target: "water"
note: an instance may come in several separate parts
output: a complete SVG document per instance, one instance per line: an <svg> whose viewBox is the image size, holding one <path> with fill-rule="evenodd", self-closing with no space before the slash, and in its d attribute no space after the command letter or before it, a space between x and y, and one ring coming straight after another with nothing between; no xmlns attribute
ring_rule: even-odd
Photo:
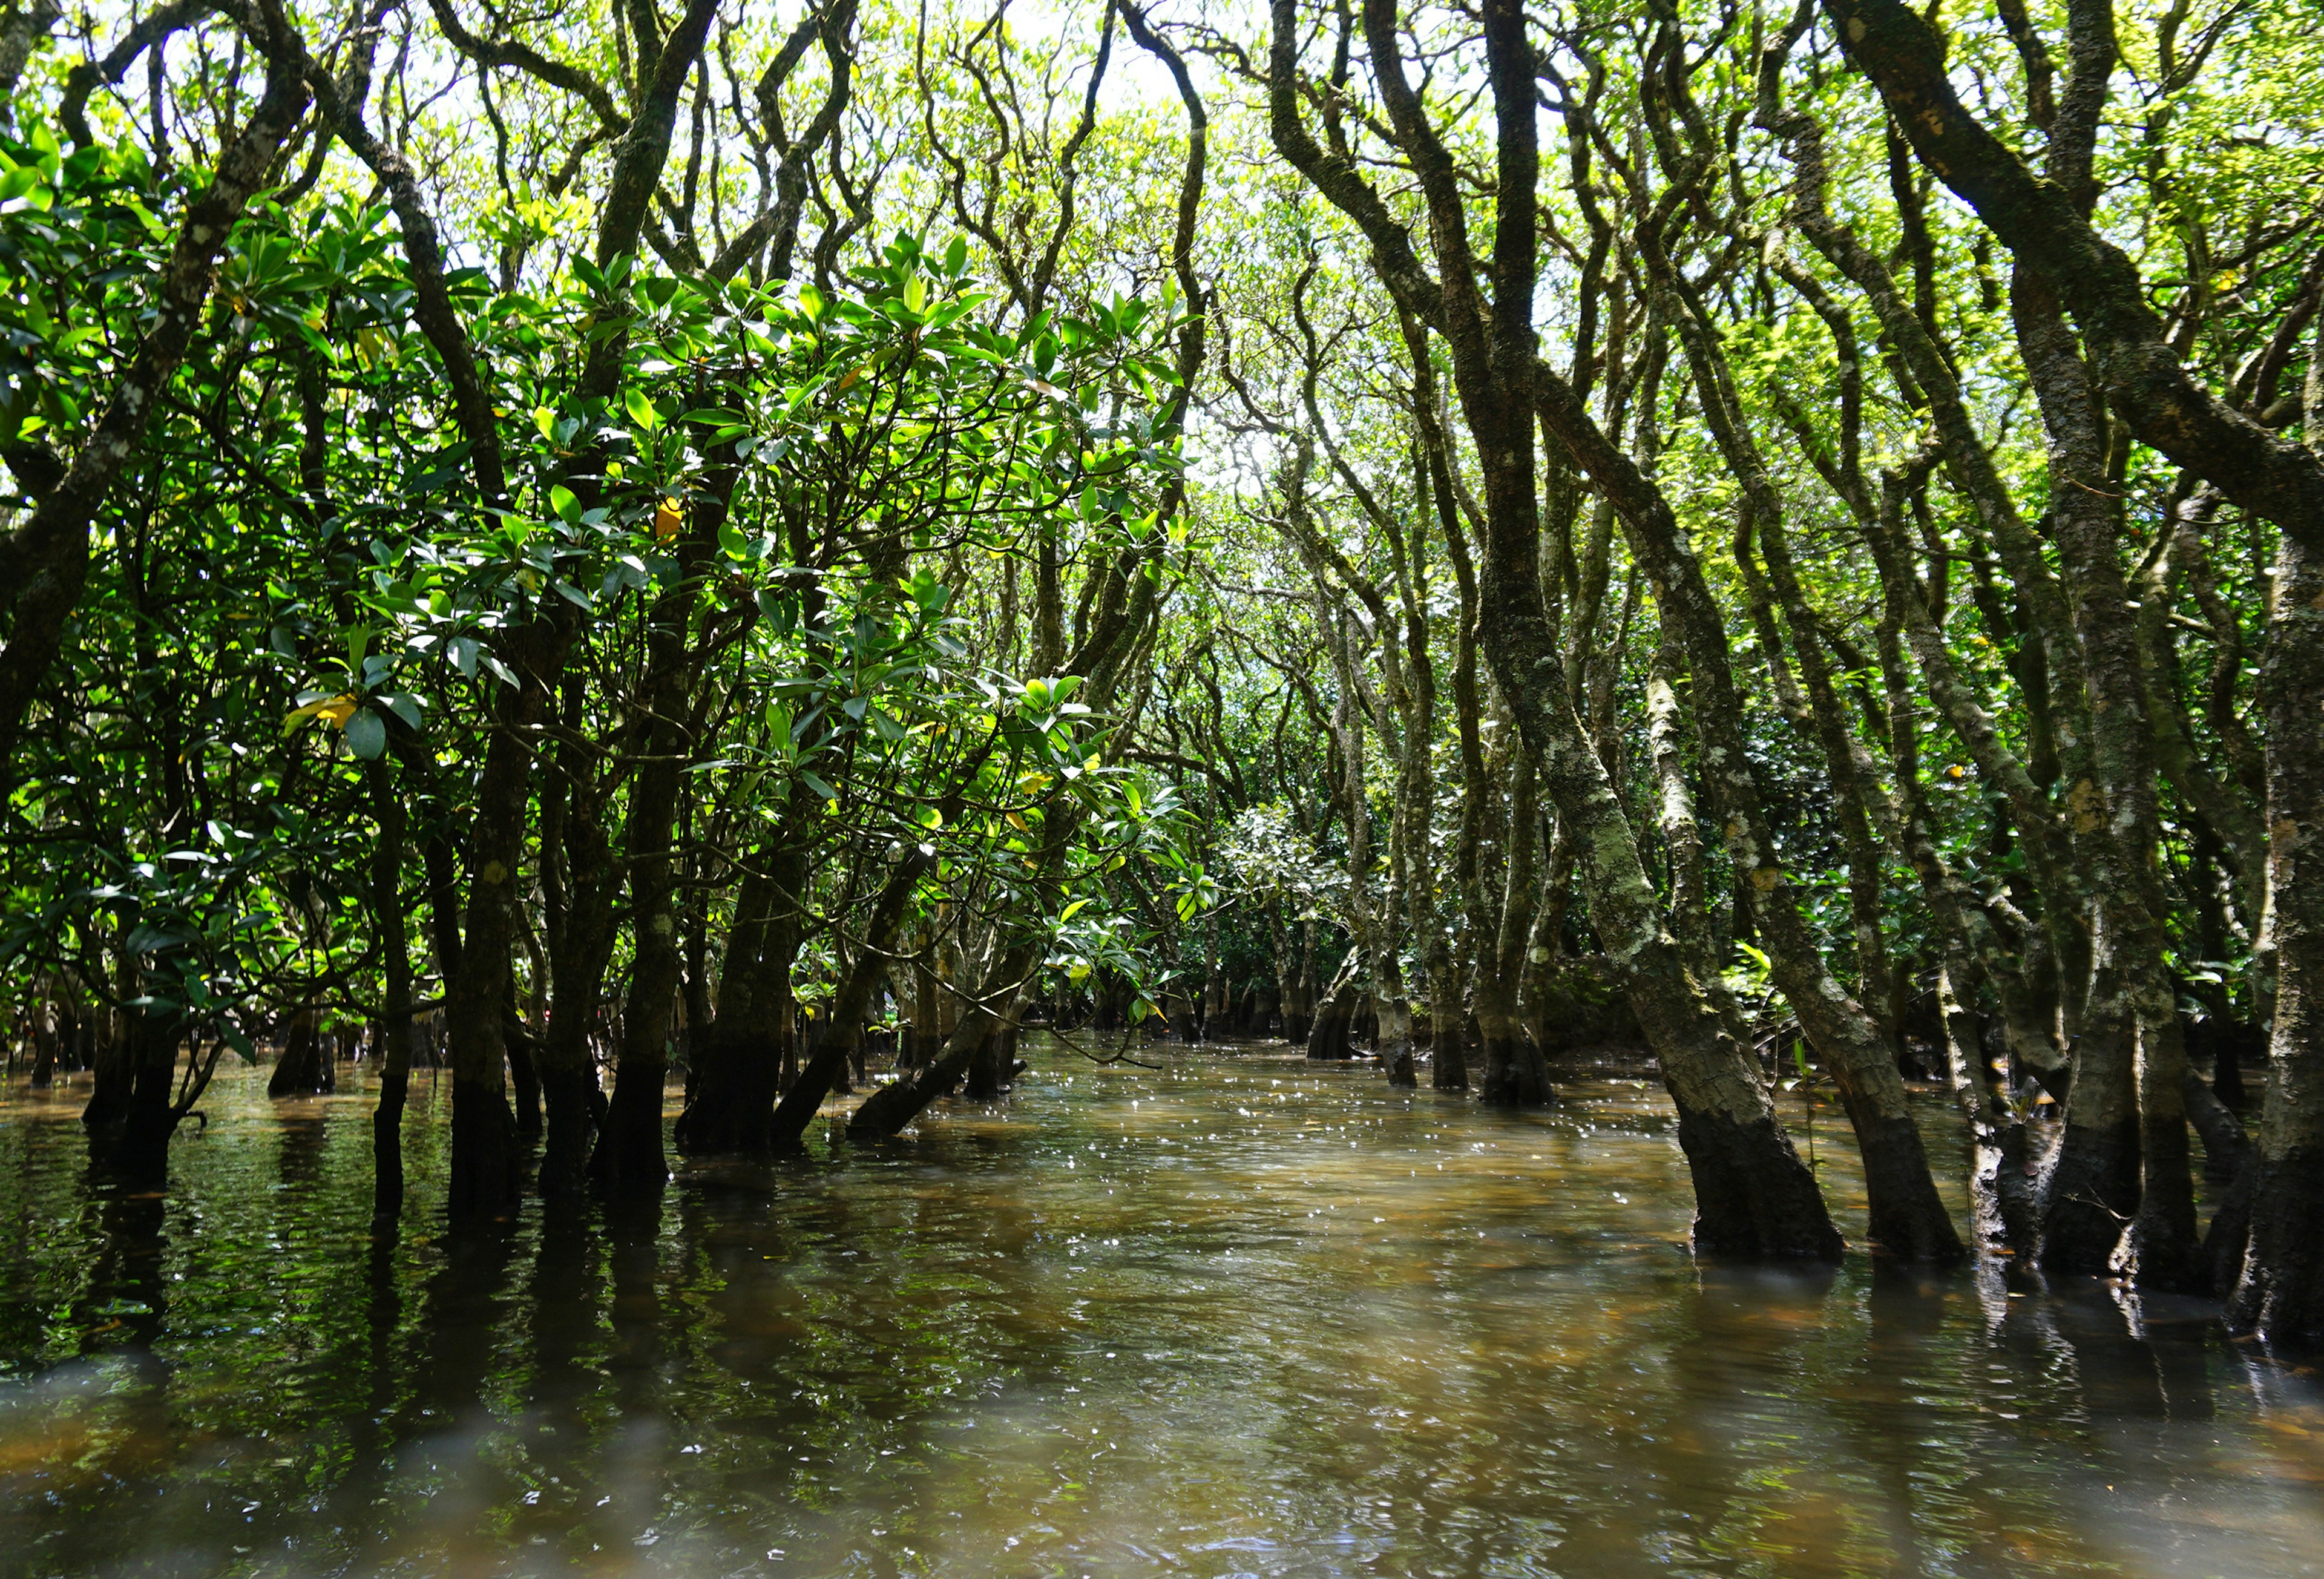
<svg viewBox="0 0 2324 1579"><path fill-rule="evenodd" d="M368 1094L271 1104L253 1075L224 1076L207 1131L180 1141L168 1199L90 1196L72 1094L0 1106L0 1572L26 1574L594 1574L1403 1575L2310 1574L2324 1568L2324 1389L2220 1339L2201 1305L2126 1314L2103 1288L2014 1294L1997 1272L1891 1277L1856 1257L1834 1275L1705 1271L1679 1251L1689 1201L1665 1102L1642 1083L1576 1085L1554 1114L1509 1116L1270 1051L1159 1055L1162 1069L1100 1068L1051 1046L1008 1109L947 1113L890 1150L787 1167L688 1167L659 1207L456 1245L436 1233L444 1108L422 1076L410 1138L414 1198L397 1242L368 1233ZM1817 1150L1847 1231L1862 1225L1852 1159L1829 1108L1817 1118ZM1958 1131L1935 1102L1925 1117L1950 1159Z"/></svg>

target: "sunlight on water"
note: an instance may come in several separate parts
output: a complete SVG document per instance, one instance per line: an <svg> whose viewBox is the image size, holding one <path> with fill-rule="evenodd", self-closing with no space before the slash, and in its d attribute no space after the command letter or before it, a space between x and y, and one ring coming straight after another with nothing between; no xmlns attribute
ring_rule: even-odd
<svg viewBox="0 0 2324 1579"><path fill-rule="evenodd" d="M454 1245L434 1229L443 1136L426 1076L415 1094L413 1201L399 1243L369 1236L367 1094L270 1105L260 1076L222 1078L207 1131L180 1141L168 1199L89 1196L73 1090L0 1108L0 1449L7 1572L35 1574L479 1573L909 1574L2310 1574L2324 1568L2324 1396L2312 1379L2222 1342L2201 1306L2145 1309L2141 1336L2104 1289L2014 1293L1997 1274L1878 1275L1858 1256L1836 1275L1699 1269L1683 1254L1686 1183L1660 1092L1634 1081L1572 1085L1556 1113L1514 1117L1267 1048L1157 1056L1161 1070L1095 1067L1050 1048L1009 1108L953 1112L883 1152L836 1152L795 1167L690 1166L659 1205ZM1845 1227L1862 1223L1842 1126L1825 1110L1816 1140ZM1949 1110L1931 1102L1930 1133L1959 1150Z"/></svg>

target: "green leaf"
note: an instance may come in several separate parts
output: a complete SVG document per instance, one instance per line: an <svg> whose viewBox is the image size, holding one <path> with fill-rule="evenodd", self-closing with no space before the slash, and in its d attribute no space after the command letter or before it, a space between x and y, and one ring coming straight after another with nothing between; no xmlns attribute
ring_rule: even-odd
<svg viewBox="0 0 2324 1579"><path fill-rule="evenodd" d="M345 736L350 751L357 757L366 760L377 760L385 750L386 734L383 722L376 713L367 707L359 709L349 717L345 726Z"/></svg>
<svg viewBox="0 0 2324 1579"><path fill-rule="evenodd" d="M641 428L649 432L654 431L660 425L661 418L650 399L642 392L633 387L624 390L622 397L623 405L632 420Z"/></svg>
<svg viewBox="0 0 2324 1579"><path fill-rule="evenodd" d="M418 697L403 693L393 693L380 696L374 699L393 713L416 733L420 729L422 721L421 706Z"/></svg>

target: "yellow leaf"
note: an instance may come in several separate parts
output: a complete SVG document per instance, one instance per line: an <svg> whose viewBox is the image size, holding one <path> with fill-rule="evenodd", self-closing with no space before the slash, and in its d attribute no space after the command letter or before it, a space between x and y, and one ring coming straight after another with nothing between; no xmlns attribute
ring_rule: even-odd
<svg viewBox="0 0 2324 1579"><path fill-rule="evenodd" d="M317 700L296 709L286 717L284 730L285 734L307 720L318 717L327 720L335 726L343 728L358 706L356 698L351 694L342 694L338 696Z"/></svg>
<svg viewBox="0 0 2324 1579"><path fill-rule="evenodd" d="M660 502L653 519L654 534L658 541L667 544L674 540L678 532L682 519L678 503L675 499L665 498Z"/></svg>

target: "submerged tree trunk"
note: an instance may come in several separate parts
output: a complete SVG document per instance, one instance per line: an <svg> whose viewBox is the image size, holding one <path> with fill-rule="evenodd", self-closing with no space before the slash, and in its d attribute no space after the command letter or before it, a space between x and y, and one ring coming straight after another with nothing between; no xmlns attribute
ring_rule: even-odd
<svg viewBox="0 0 2324 1579"><path fill-rule="evenodd" d="M116 1031L124 1017L116 1011L99 1010L91 1012L81 1030L88 1041L87 1058L92 1076L91 1093L81 1115L81 1122L99 1156L107 1146L127 1112L134 1072L126 1039Z"/></svg>
<svg viewBox="0 0 2324 1579"><path fill-rule="evenodd" d="M2015 1253L2036 1243L2038 1236L2038 1205L2026 1168L2028 1137L2025 1126L2009 1106L2006 1083L1997 1083L1987 1075L1977 1023L1957 996L1952 966L1941 970L1937 991L1950 1086L1971 1133L1972 1153L1970 1176L1973 1235L1987 1251Z"/></svg>
<svg viewBox="0 0 2324 1579"><path fill-rule="evenodd" d="M334 1087L336 1073L325 1039L319 1034L318 1011L310 1004L295 1011L287 1030L282 1050L268 1084L268 1096L274 1098L330 1092Z"/></svg>
<svg viewBox="0 0 2324 1579"><path fill-rule="evenodd" d="M1887 966L1879 931L1880 854L1871 832L1851 745L1810 611L1793 575L1783 530L1784 503L1746 420L1720 348L1688 300L1676 304L1679 328L1707 424L1740 484L1738 540L1747 545L1756 529L1767 550L1770 571L1794 623L1795 646L1813 697L1807 733L1822 743L1831 788L1848 850L1863 999L1849 995L1827 968L1777 851L1775 828L1753 762L1723 617L1666 498L1654 481L1595 424L1571 388L1543 365L1536 375L1544 418L1616 503L1690 668L1692 707L1706 759L1705 794L1725 829L1728 850L1764 944L1772 977L1837 1080L1864 1161L1871 1240L1886 1252L1916 1260L1956 1260L1962 1248L1934 1183L1896 1064L1894 1029L1885 1022ZM1665 277L1670 265L1651 247L1651 260Z"/></svg>
<svg viewBox="0 0 2324 1579"><path fill-rule="evenodd" d="M1443 334L1485 482L1485 548L1480 558L1480 627L1491 671L1579 853L1591 892L1592 922L1657 1053L1680 1113L1680 1135L1696 1186L1695 1243L1704 1251L1757 1256L1836 1259L1842 1246L1812 1177L1778 1123L1755 1061L1732 1038L1663 927L1633 834L1591 742L1573 712L1565 668L1542 596L1534 418L1552 419L1535 365L1538 153L1536 62L1520 6L1491 0L1481 14L1497 150L1491 266L1471 251L1467 203L1450 157L1406 73L1403 40L1392 8L1368 7L1363 20L1371 66L1396 140L1414 161L1441 267L1431 278L1400 226L1358 165L1324 151L1303 122L1296 8L1283 0L1273 6L1269 70L1270 128L1275 147L1367 235L1375 269L1404 310ZM1429 447L1443 457L1451 448L1436 430L1427 357L1415 357L1416 411ZM1577 452L1576 460L1602 486L1601 456Z"/></svg>
<svg viewBox="0 0 2324 1579"><path fill-rule="evenodd" d="M124 1011L130 1087L120 1127L105 1159L109 1170L132 1184L159 1187L166 1178L169 1144L182 1116L173 1104L178 1051L182 1030L176 1014L159 1015L134 1007Z"/></svg>
<svg viewBox="0 0 2324 1579"><path fill-rule="evenodd" d="M547 692L536 670L562 665L563 641L543 612L519 636L533 662L520 664L520 684L506 688L476 788L471 826L471 880L459 957L447 983L445 1016L453 1076L451 1142L447 1211L456 1224L508 1218L517 1211L521 1159L514 1117L507 1098L503 1013L517 928L517 876L527 829L530 757L527 738L545 716Z"/></svg>
<svg viewBox="0 0 2324 1579"><path fill-rule="evenodd" d="M1281 1036L1286 1042L1305 1046L1309 1040L1316 1000L1316 949L1318 921L1311 916L1301 920L1301 946L1296 967L1287 967L1284 986Z"/></svg>
<svg viewBox="0 0 2324 1579"><path fill-rule="evenodd" d="M1488 1105L1516 1107L1548 1104L1554 1100L1545 1054L1538 1042L1526 1032L1520 1009L1526 959L1539 888L1537 854L1539 820L1534 763L1528 752L1516 751L1509 797L1504 887L1495 931L1481 952L1476 979L1475 1002L1484 1069L1479 1096Z"/></svg>
<svg viewBox="0 0 2324 1579"><path fill-rule="evenodd" d="M60 1037L49 1003L36 1000L30 1011L32 1062L29 1076L29 1088L36 1093L51 1089Z"/></svg>
<svg viewBox="0 0 2324 1579"><path fill-rule="evenodd" d="M2271 1062L2252 1183L2247 1242L2228 1310L2229 1329L2278 1344L2324 1345L2324 556L2287 531L2281 545L2263 685L2267 729L2269 864L2277 979Z"/></svg>
<svg viewBox="0 0 2324 1579"><path fill-rule="evenodd" d="M1026 1006L1024 993L1016 984L1036 960L1035 948L1021 944L1000 956L987 973L986 990L970 1002L944 1043L910 1080L899 1079L873 1092L851 1117L846 1133L851 1140L866 1141L890 1139L912 1122L931 1103L949 1094L981 1058L991 1057L1013 1065L1015 1034Z"/></svg>
<svg viewBox="0 0 2324 1579"><path fill-rule="evenodd" d="M620 1193L650 1193L661 1189L669 1176L663 1137L663 1109L669 1043L681 966L675 906L676 861L670 845L676 826L683 743L673 728L649 731L650 758L632 787L628 842L636 946L612 1098L589 1168L593 1185ZM681 699L664 695L664 705Z"/></svg>
<svg viewBox="0 0 2324 1579"><path fill-rule="evenodd" d="M614 902L620 876L604 828L595 788L583 781L572 755L560 751L558 766L566 780L551 828L542 828L544 864L553 841L560 856L562 915L552 918L548 954L550 1001L549 1021L537 1050L537 1065L544 1111L544 1141L536 1187L545 1201L567 1202L581 1194L604 1101L590 1039L599 1016L604 983L615 942Z"/></svg>
<svg viewBox="0 0 2324 1579"><path fill-rule="evenodd" d="M2042 1223L2040 1264L2046 1272L2070 1275L2103 1275L2137 1205L2139 1194L2139 1128L2134 1069L2136 1016L2117 971L2107 967L2096 974L2081 1018L2061 1129L2043 1168L2039 1188ZM2109 958L2112 946L2102 934L2111 924L2111 904L2099 908L2100 956Z"/></svg>
<svg viewBox="0 0 2324 1579"><path fill-rule="evenodd" d="M2136 1168L2129 1220L2108 1250L2108 1265L2144 1288L2187 1292L2201 1284L2183 1095L2186 1066L2175 992L2166 965L2166 900L2157 858L2161 831L2158 780L2136 623L2119 560L2117 485L2108 469L2107 421L2083 360L2057 304L2034 273L2021 267L2012 290L2019 346L2041 404L2048 438L2052 530L2059 546L2089 699L2089 779L2076 782L2067 793L2078 849L2089 852L2098 879L2099 940L2093 980L2117 1001L2086 1014L2128 1037L2132 1098L2130 1155Z"/></svg>
<svg viewBox="0 0 2324 1579"><path fill-rule="evenodd" d="M773 1146L771 1125L786 1063L791 1058L797 1026L790 976L799 938L797 896L807 875L807 847L794 823L761 853L758 868L747 873L738 897L715 1019L705 1036L691 1095L673 1133L678 1149L688 1154L761 1153Z"/></svg>
<svg viewBox="0 0 2324 1579"><path fill-rule="evenodd" d="M402 907L401 882L408 822L404 802L384 762L372 762L365 770L378 829L371 872L371 900L383 962L383 996L380 1024L382 1057L376 1103L372 1120L374 1145L374 1222L392 1223L400 1216L406 1194L401 1130L407 1100L412 1046L411 1004L412 983L406 916Z"/></svg>
<svg viewBox="0 0 2324 1579"><path fill-rule="evenodd" d="M1352 946L1337 974L1317 1005L1311 1020L1305 1045L1306 1057L1318 1061L1343 1061L1351 1057L1351 1042L1356 1002L1360 991L1356 978L1360 951Z"/></svg>
<svg viewBox="0 0 2324 1579"><path fill-rule="evenodd" d="M770 1125L770 1148L780 1155L798 1151L807 1128L861 1037L864 1013L873 988L885 968L885 961L878 956L892 945L915 888L936 863L931 848L915 845L894 867L863 922L862 952L853 960L828 1004L823 1030L813 1052L778 1105ZM947 815L957 815L956 801Z"/></svg>

